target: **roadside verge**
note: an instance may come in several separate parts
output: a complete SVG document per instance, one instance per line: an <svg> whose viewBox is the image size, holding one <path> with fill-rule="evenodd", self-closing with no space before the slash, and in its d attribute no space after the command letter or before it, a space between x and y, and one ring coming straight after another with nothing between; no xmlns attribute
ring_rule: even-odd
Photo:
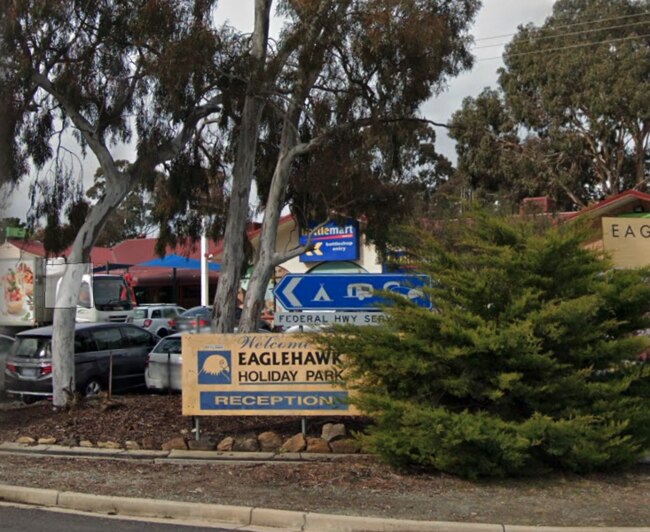
<svg viewBox="0 0 650 532"><path fill-rule="evenodd" d="M574 527L516 526L518 525L419 521L349 516L226 505L182 502L176 501L96 495L0 484L0 501L113 515L184 520L197 520L234 525L242 527L257 527L280 528L285 530L331 532L558 532L562 531L581 532L650 532L650 527Z"/></svg>

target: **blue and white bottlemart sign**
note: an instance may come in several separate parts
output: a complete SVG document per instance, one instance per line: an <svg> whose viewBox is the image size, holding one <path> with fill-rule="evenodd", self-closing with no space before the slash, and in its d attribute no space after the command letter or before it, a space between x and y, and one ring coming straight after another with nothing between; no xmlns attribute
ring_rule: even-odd
<svg viewBox="0 0 650 532"><path fill-rule="evenodd" d="M183 335L182 415L359 415L359 411L348 404L348 391L343 387L339 353L325 351L303 339L299 339L292 335L270 334L227 334L221 335L207 334Z"/></svg>
<svg viewBox="0 0 650 532"><path fill-rule="evenodd" d="M287 310L375 310L390 302L376 293L385 290L400 294L423 308L433 307L422 288L430 285L430 278L425 275L393 274L287 274L275 287L274 294L282 306Z"/></svg>
<svg viewBox="0 0 650 532"><path fill-rule="evenodd" d="M349 220L342 227L333 221L315 231L312 238L313 249L301 255L300 256L300 262L342 261L357 260L359 255L358 236L358 222L355 220ZM300 244L305 245L308 239L308 235L300 235ZM312 222L311 226L315 227L318 225Z"/></svg>

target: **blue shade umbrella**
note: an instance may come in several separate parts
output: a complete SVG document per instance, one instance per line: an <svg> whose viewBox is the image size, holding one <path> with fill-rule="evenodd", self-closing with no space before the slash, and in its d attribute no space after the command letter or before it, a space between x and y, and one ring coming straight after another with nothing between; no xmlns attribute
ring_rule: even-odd
<svg viewBox="0 0 650 532"><path fill-rule="evenodd" d="M157 258L147 261L139 263L135 266L142 267L154 267L180 269L184 269L201 270L201 261L197 259L184 257L175 254L171 254L161 258ZM208 270L219 272L220 270L220 264L208 262Z"/></svg>

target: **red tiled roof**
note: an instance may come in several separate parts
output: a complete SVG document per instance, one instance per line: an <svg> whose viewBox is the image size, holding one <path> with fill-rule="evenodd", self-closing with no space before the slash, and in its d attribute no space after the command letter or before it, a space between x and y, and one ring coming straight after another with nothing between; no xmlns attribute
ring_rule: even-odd
<svg viewBox="0 0 650 532"><path fill-rule="evenodd" d="M31 254L41 257L45 257L48 255L43 244L38 241L30 241L11 239L8 242L19 249ZM98 247L94 247L91 253L91 261L96 264L104 264L107 262L115 262L113 254L110 248ZM69 255L70 251L70 248L66 248L60 255L65 256Z"/></svg>
<svg viewBox="0 0 650 532"><path fill-rule="evenodd" d="M34 255L42 257L45 257L46 253L44 246L41 242L35 241L29 241L14 239L8 239L7 242L21 250Z"/></svg>
<svg viewBox="0 0 650 532"><path fill-rule="evenodd" d="M91 261L96 266L101 266L108 263L115 264L135 265L152 259L157 256L155 250L156 238L138 238L123 241L111 248L99 247L94 247L91 253ZM175 248L167 246L165 255L174 254L200 259L200 242L193 243L188 240ZM9 243L24 251L42 257L47 255L44 245L38 241L28 241L16 239L8 239ZM221 253L223 248L223 241L216 242L208 240L208 252L217 258ZM249 238L256 238L261 232L261 224L253 223L249 228L248 234ZM292 215L286 215L280 218L279 224L281 225L293 219ZM69 247L59 255L68 256L70 251Z"/></svg>
<svg viewBox="0 0 650 532"><path fill-rule="evenodd" d="M98 247L94 247L91 251L90 258L91 262L95 265L100 265L115 262L114 256L112 250L109 248Z"/></svg>
<svg viewBox="0 0 650 532"><path fill-rule="evenodd" d="M114 262L126 264L136 264L150 260L157 256L155 250L156 238L143 238L141 239L132 239L126 240L114 246L112 250L114 258ZM189 240L186 243L175 248L167 246L165 255L173 254L200 259L200 242L192 244ZM219 247L212 240L208 240L208 253L216 254Z"/></svg>
<svg viewBox="0 0 650 532"><path fill-rule="evenodd" d="M635 190L628 190L605 199L580 211L574 212L569 214L565 219L571 219L588 215L601 214L604 215L617 209L638 201L646 202L650 207L650 194L645 193Z"/></svg>

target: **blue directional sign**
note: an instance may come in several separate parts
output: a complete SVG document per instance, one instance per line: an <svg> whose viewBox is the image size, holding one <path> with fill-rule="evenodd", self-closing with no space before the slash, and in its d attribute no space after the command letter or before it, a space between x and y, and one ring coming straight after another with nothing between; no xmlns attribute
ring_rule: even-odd
<svg viewBox="0 0 650 532"><path fill-rule="evenodd" d="M391 274L286 274L274 289L274 294L282 306L288 310L374 310L389 302L375 293L384 290L388 290L402 295L421 307L431 308L431 303L421 288L430 284L429 276L422 275Z"/></svg>

